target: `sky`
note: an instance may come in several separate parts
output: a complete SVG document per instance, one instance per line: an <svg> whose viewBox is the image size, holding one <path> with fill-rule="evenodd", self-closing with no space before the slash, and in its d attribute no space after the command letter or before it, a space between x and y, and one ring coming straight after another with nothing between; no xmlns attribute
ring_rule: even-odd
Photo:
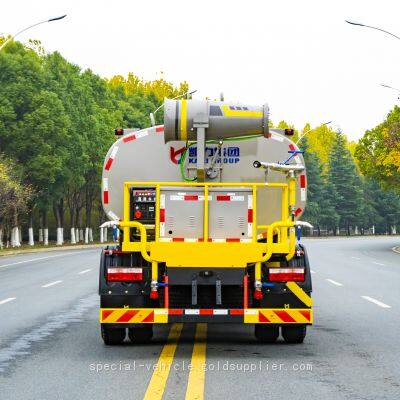
<svg viewBox="0 0 400 400"><path fill-rule="evenodd" d="M102 76L125 75L130 72L149 80L159 77L162 70L166 79L176 84L185 79L196 92L195 97L217 99L222 91L227 101L259 105L269 103L272 121L286 120L301 129L308 121L314 126L332 119L332 127L339 128L352 140L358 140L365 131L380 123L395 104L399 104L397 92L380 86L381 83L400 88L400 41L379 31L348 25L346 19L382 28L400 36L400 2L396 0L348 0L324 1L318 0L208 1L149 0L145 1L61 0L14 0L2 4L0 15L0 33L13 34L29 25L59 15L68 14L64 20L41 25L19 36L18 40L26 42L31 38L40 40L47 51L58 51L70 61L84 68L89 68Z"/></svg>

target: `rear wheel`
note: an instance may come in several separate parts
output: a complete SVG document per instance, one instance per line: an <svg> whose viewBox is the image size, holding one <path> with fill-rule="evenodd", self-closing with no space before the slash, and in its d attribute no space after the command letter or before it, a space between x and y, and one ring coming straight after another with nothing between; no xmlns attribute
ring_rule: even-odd
<svg viewBox="0 0 400 400"><path fill-rule="evenodd" d="M128 336L130 340L134 343L142 344L144 343L148 343L152 339L153 333L153 327L150 323L149 325L140 326L131 328L128 329Z"/></svg>
<svg viewBox="0 0 400 400"><path fill-rule="evenodd" d="M306 325L297 325L293 326L287 325L289 326L283 326L282 329L282 335L286 343L291 343L296 344L303 343L304 339L306 335Z"/></svg>
<svg viewBox="0 0 400 400"><path fill-rule="evenodd" d="M256 324L255 327L255 335L257 339L261 342L266 343L275 343L279 335L279 327L271 326L267 326L260 324Z"/></svg>
<svg viewBox="0 0 400 400"><path fill-rule="evenodd" d="M117 345L123 343L124 340L126 335L126 329L124 328L111 328L109 327L105 324L101 324L101 335L105 345Z"/></svg>

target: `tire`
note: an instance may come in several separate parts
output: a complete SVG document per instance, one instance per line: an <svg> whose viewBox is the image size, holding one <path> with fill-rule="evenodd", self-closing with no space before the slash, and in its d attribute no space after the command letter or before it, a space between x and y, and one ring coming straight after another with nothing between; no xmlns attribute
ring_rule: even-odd
<svg viewBox="0 0 400 400"><path fill-rule="evenodd" d="M303 343L304 339L306 335L306 325L296 325L294 326L283 326L282 329L282 335L286 343L294 344L298 344Z"/></svg>
<svg viewBox="0 0 400 400"><path fill-rule="evenodd" d="M275 326L267 326L260 324L256 324L255 327L255 335L258 340L263 343L275 343L279 336L279 327Z"/></svg>
<svg viewBox="0 0 400 400"><path fill-rule="evenodd" d="M122 344L125 338L126 334L126 329L124 328L111 328L107 326L103 323L101 326L101 335L105 345L115 345Z"/></svg>
<svg viewBox="0 0 400 400"><path fill-rule="evenodd" d="M152 324L131 328L128 329L128 336L132 343L139 344L149 343L151 340L153 336L153 328Z"/></svg>

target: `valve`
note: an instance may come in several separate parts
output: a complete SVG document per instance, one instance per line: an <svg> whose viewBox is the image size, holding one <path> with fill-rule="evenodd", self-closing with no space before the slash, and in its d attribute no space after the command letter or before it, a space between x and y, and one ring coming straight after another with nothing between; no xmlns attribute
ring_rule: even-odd
<svg viewBox="0 0 400 400"><path fill-rule="evenodd" d="M157 299L159 298L158 287L158 282L156 280L152 280L154 281L151 281L151 285L150 298L153 299Z"/></svg>
<svg viewBox="0 0 400 400"><path fill-rule="evenodd" d="M254 294L253 292L254 299L259 300L261 300L263 298L262 287L262 282L260 281L255 281L254 285L255 287Z"/></svg>

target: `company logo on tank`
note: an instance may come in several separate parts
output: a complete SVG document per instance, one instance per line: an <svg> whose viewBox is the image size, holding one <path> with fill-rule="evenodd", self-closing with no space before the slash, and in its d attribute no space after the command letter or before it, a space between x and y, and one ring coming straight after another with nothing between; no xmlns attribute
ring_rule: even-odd
<svg viewBox="0 0 400 400"><path fill-rule="evenodd" d="M225 147L218 150L217 146L212 147L206 147L205 157L206 155L205 163L210 163L216 152L218 151L218 155L216 161L217 164L222 162L225 164L237 164L240 160L240 151L239 147L235 147L233 146L229 147ZM189 147L189 153L188 160L191 165L197 163L197 147ZM222 151L222 158L221 155L221 149Z"/></svg>

